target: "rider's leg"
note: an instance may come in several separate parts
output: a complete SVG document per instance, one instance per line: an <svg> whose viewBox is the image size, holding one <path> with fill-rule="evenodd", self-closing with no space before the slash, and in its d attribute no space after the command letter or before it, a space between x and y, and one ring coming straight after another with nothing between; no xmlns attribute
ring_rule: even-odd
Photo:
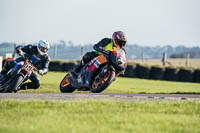
<svg viewBox="0 0 200 133"><path fill-rule="evenodd" d="M98 55L96 52L92 51L93 52L88 52L84 55L82 59L74 68L72 72L73 75L76 76L77 76L77 74L85 64L86 64L91 60Z"/></svg>
<svg viewBox="0 0 200 133"><path fill-rule="evenodd" d="M78 73L84 65L84 61L82 59L73 69L74 72Z"/></svg>
<svg viewBox="0 0 200 133"><path fill-rule="evenodd" d="M84 65L84 63L82 59L72 70L71 73L73 76L73 77L77 78L78 73Z"/></svg>
<svg viewBox="0 0 200 133"><path fill-rule="evenodd" d="M38 89L40 86L40 80L34 72L33 72L30 77L29 79L33 82L31 82L25 83L21 85L20 90L33 89Z"/></svg>

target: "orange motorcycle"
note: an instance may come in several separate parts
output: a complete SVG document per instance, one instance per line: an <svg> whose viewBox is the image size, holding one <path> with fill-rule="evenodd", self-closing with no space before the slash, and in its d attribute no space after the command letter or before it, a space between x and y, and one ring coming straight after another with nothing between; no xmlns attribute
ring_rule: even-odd
<svg viewBox="0 0 200 133"><path fill-rule="evenodd" d="M77 78L73 77L71 73L72 72L68 72L60 84L60 91L63 93L71 93L75 91L76 89L79 91L90 91L93 93L99 93L105 90L115 79L117 77L122 73L124 73L125 70L127 66L127 63L125 51L122 49L121 49L114 51L110 51L108 55L104 54L100 54L100 55L93 59L82 68L78 74Z"/></svg>

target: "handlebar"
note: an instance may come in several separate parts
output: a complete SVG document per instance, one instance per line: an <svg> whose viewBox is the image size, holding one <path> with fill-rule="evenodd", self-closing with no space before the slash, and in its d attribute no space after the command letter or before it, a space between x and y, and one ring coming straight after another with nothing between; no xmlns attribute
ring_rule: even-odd
<svg viewBox="0 0 200 133"><path fill-rule="evenodd" d="M29 59L30 58L24 55L26 54L18 54L25 60L27 60L31 62L31 63L33 62Z"/></svg>

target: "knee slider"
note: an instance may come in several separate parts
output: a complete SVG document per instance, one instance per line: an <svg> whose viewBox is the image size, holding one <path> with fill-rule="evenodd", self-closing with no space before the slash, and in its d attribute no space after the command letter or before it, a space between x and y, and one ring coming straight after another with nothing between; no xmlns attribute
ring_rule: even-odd
<svg viewBox="0 0 200 133"><path fill-rule="evenodd" d="M40 87L40 83L38 82L39 83L34 83L33 88L34 89L38 89Z"/></svg>

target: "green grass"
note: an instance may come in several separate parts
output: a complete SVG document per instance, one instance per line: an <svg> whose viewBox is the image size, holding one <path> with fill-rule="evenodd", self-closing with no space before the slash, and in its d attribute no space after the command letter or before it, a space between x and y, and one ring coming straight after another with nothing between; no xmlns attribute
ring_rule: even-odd
<svg viewBox="0 0 200 133"><path fill-rule="evenodd" d="M130 102L108 101L56 101L36 101L0 100L0 132L3 133L72 133L162 133L200 133L200 101L185 101L157 102L153 101L149 102Z"/></svg>
<svg viewBox="0 0 200 133"><path fill-rule="evenodd" d="M174 82L167 81L149 80L132 78L124 78L120 77L116 79L117 80L110 85L103 93L195 93L200 94L200 83L194 83ZM20 92L33 92L37 93L46 92L59 93L59 84L66 74L67 73L57 72L50 72L46 75L42 77L40 76L39 76L41 80L41 86L38 90L34 90L22 91Z"/></svg>
<svg viewBox="0 0 200 133"><path fill-rule="evenodd" d="M200 133L200 101L134 101L130 102L109 100L93 100L71 101L64 101L26 100L0 100L0 133L67 133ZM102 93L200 93L200 84L194 83L173 82L137 79L125 78L117 78L117 80ZM44 93L48 92L55 93L59 93L59 85L66 73L53 72L49 72L46 76L42 77L40 75L42 86L37 90L19 91L22 92L27 92Z"/></svg>

